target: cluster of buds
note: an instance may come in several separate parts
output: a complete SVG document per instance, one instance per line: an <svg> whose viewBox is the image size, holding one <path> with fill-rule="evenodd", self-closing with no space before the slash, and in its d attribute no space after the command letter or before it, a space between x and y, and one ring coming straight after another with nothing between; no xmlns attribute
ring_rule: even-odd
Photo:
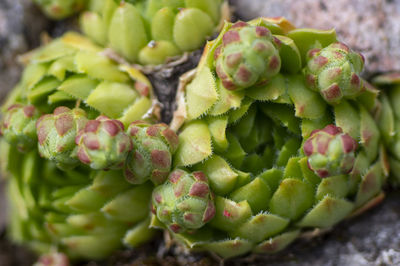
<svg viewBox="0 0 400 266"><path fill-rule="evenodd" d="M322 178L350 173L353 168L355 160L355 152L357 148L357 143L350 135L343 133L341 128L333 125L329 125L322 129L313 131L309 139L304 144L303 149L306 156L308 156L308 164L309 168Z"/></svg>
<svg viewBox="0 0 400 266"><path fill-rule="evenodd" d="M258 82L275 75L280 72L281 62L278 49L278 44L273 37L269 29L259 26L252 26L244 22L237 22L223 35L222 44L216 50L214 56L216 64L216 70L218 75L221 80L224 87L229 90L238 90L250 87Z"/></svg>
<svg viewBox="0 0 400 266"><path fill-rule="evenodd" d="M172 164L172 156L175 152L179 142L178 137L175 132L168 128L168 126L164 124L158 124L152 125L142 121L136 121L130 125L127 131L133 142L133 149L129 154L124 169L126 179L131 183L136 184L140 184L145 182L150 179L156 185L163 183L170 173Z"/></svg>
<svg viewBox="0 0 400 266"><path fill-rule="evenodd" d="M1 125L1 131L2 135L10 144L14 145L22 152L27 151L31 149L36 145L37 139L35 124L40 115L38 110L34 106L30 105L14 104L9 107L4 115L4 118Z"/></svg>
<svg viewBox="0 0 400 266"><path fill-rule="evenodd" d="M208 180L204 173L200 171L189 173L183 170L177 169L170 173L167 181L162 185L157 187L153 193L153 211L157 216L169 229L175 233L180 233L200 228L212 219L215 214L215 207L212 193L210 189Z"/></svg>
<svg viewBox="0 0 400 266"><path fill-rule="evenodd" d="M342 43L336 42L322 49L313 49L308 52L307 57L307 66L305 70L306 80L310 88L316 91L319 91L322 97L330 104L336 104L340 102L342 98L353 98L360 95L364 87L361 79L359 75L363 68L364 64L364 57L359 53L352 51L349 47Z"/></svg>

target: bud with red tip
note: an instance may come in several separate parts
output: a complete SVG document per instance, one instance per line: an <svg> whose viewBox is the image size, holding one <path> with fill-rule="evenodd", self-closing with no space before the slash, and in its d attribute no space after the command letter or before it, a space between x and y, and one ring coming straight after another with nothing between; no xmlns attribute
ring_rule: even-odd
<svg viewBox="0 0 400 266"><path fill-rule="evenodd" d="M355 160L355 152L357 148L357 143L350 135L343 133L341 128L333 125L329 125L322 129L313 131L309 139L304 144L303 149L305 154L308 158L308 164L309 168L322 178L344 174L348 174L353 168Z"/></svg>
<svg viewBox="0 0 400 266"><path fill-rule="evenodd" d="M128 181L134 184L140 184L145 182L150 179L156 185L161 184L168 176L170 172L172 163L172 156L176 151L178 144L178 137L175 132L168 128L168 126L164 124L157 124L153 125L140 121L136 121L129 126L127 133L131 138L133 142L133 149L128 155L124 169L125 175Z"/></svg>
<svg viewBox="0 0 400 266"><path fill-rule="evenodd" d="M132 142L128 135L124 131L124 125L118 120L110 119L104 116L100 116L95 120L88 121L84 129L80 132L76 138L76 143L78 146L77 156L82 163L90 165L94 169L98 170L109 169L115 169L122 168L128 153L132 148Z"/></svg>
<svg viewBox="0 0 400 266"><path fill-rule="evenodd" d="M37 142L37 138L35 124L40 115L38 110L34 106L30 105L14 104L8 108L6 113L4 114L4 118L1 124L1 132L7 142L8 142L12 145L15 145L22 153L31 149L35 146Z"/></svg>
<svg viewBox="0 0 400 266"><path fill-rule="evenodd" d="M269 78L275 75L280 71L281 61L277 46L271 33L266 27L260 26L252 26L244 22L237 22L223 35L222 43L217 49L214 55L216 59L216 70L218 75L221 80L224 87L230 90L238 90L247 88L264 79Z"/></svg>
<svg viewBox="0 0 400 266"><path fill-rule="evenodd" d="M58 253L54 252L54 253L42 255L39 259L33 266L68 266L70 265L68 257L64 254L62 253Z"/></svg>
<svg viewBox="0 0 400 266"><path fill-rule="evenodd" d="M330 104L336 104L340 102L342 98L353 98L359 95L364 89L363 83L359 75L363 69L364 59L362 55L353 51L344 44L338 42L330 45L322 49L313 49L308 52L307 59L307 65L305 69L306 82L310 88L316 91L319 91L322 97Z"/></svg>
<svg viewBox="0 0 400 266"><path fill-rule="evenodd" d="M212 219L215 214L215 207L212 193L210 189L208 179L203 172L197 172L189 173L177 168L169 175L168 179L163 185L159 186L154 190L152 198L153 206L153 211L157 216L169 229L175 233L179 233L190 230L194 230L200 228Z"/></svg>
<svg viewBox="0 0 400 266"><path fill-rule="evenodd" d="M85 111L78 108L72 109L62 106L56 108L52 114L47 114L40 117L36 124L39 144L39 152L42 157L49 159L57 163L60 168L73 168L79 161L76 155L76 148L75 139L78 133L85 127L87 120Z"/></svg>

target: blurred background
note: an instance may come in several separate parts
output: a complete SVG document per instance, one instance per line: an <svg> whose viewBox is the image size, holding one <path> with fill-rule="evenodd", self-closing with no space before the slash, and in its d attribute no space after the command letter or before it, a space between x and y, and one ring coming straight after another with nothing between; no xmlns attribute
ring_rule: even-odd
<svg viewBox="0 0 400 266"><path fill-rule="evenodd" d="M367 61L364 77L369 78L379 73L400 70L400 0L304 0L300 1L290 0L230 0L236 19L248 20L260 16L284 16L298 27L310 27L322 29L336 28L340 40L341 40L366 57ZM260 257L228 262L225 265L266 265L302 265L400 265L400 193L388 190L388 195L383 204L361 216L341 224L331 232L311 241L300 241L284 252L272 257ZM77 29L77 19L73 18L60 22L54 22L46 19L30 0L0 0L0 101L4 99L7 92L12 89L20 78L21 68L18 59L20 55L39 46L46 31L50 36L59 36L68 29ZM156 260L154 253L162 248L160 243L152 243L140 250L121 252L104 262L93 262L88 265L178 265L182 264L213 265L219 263L212 258L184 255L176 257L173 252L163 261ZM4 200L0 200L0 265L31 265L35 259L33 255L21 248L12 245L6 239L5 226L6 216ZM3 196L2 190L0 185L0 196Z"/></svg>

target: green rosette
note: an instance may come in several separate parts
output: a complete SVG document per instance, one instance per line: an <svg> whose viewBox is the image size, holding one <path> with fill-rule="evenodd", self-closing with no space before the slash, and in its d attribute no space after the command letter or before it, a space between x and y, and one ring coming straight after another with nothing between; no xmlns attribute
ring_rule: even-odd
<svg viewBox="0 0 400 266"><path fill-rule="evenodd" d="M195 71L190 72L183 78L177 98L178 104L171 127L179 132L179 146L173 158L175 169L164 184L157 187L153 194L153 209L152 226L168 229L173 238L192 250L205 250L227 258L249 253L274 253L283 249L307 231L330 228L347 217L362 212L383 198L382 188L388 174L387 160L380 132L375 118L380 105L377 90L364 84L362 88L350 97L344 97L338 102L329 101L309 84L306 70L309 51L317 49L321 51L340 46L334 30L297 29L283 18L260 18L249 22L227 23L219 36L207 45L200 63ZM268 63L257 68L258 74L244 75L251 78L251 85L245 88L239 74L238 89L232 89L241 66L246 66L246 71L258 66L257 56ZM330 58L332 66L336 61L338 66L351 64L351 57ZM257 47L257 42L262 44L257 48L268 47L272 49L255 49L244 53L242 47ZM226 60L223 71L218 70L221 53ZM203 177L200 182L192 177L201 172ZM184 171L179 180L176 176L175 171ZM231 67L226 65L227 60L231 62ZM236 47L227 49L232 44Z"/></svg>
<svg viewBox="0 0 400 266"><path fill-rule="evenodd" d="M208 38L218 31L220 26L225 19L229 20L229 9L225 0L158 0L136 1L90 0L88 10L81 15L81 28L84 33L97 43L109 47L130 62L145 65L158 65L180 56L185 52L193 51L202 47Z"/></svg>
<svg viewBox="0 0 400 266"><path fill-rule="evenodd" d="M77 33L68 33L25 56L27 63L20 82L10 94L3 107L2 137L0 141L1 164L2 174L8 181L7 193L10 213L9 236L14 242L26 245L40 254L47 254L57 250L75 259L103 259L121 247L135 247L151 239L155 231L149 228L151 194L154 186L149 181L139 185L130 184L125 178L122 167L133 143L125 130L130 123L138 119L153 121L157 119L155 102L151 85L144 75L131 66L119 64L109 59L101 48ZM29 149L22 149L21 143L29 147Z"/></svg>

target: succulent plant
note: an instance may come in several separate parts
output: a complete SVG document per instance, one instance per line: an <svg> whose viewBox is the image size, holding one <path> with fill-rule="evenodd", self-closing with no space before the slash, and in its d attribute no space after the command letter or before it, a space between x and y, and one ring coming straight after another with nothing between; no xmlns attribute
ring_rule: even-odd
<svg viewBox="0 0 400 266"><path fill-rule="evenodd" d="M39 118L36 124L38 144L38 151L42 157L53 161L61 168L67 168L74 167L79 163L76 153L75 139L79 131L83 130L87 122L86 113L82 109L76 108L72 110L65 106L61 106L56 108L52 114L45 114Z"/></svg>
<svg viewBox="0 0 400 266"><path fill-rule="evenodd" d="M164 124L150 124L143 121L134 121L129 127L127 131L133 142L133 149L129 154L124 167L125 176L129 183L140 184L150 180L156 185L163 183L170 173L172 164L172 156L176 151L178 144L178 137L175 132L168 128L168 126Z"/></svg>
<svg viewBox="0 0 400 266"><path fill-rule="evenodd" d="M380 98L381 104L378 116L379 125L386 149L388 150L390 169L391 174L390 179L391 183L396 187L400 186L400 110L399 106L400 100L400 72L395 72L386 74L375 77L372 82L381 89L380 93Z"/></svg>
<svg viewBox="0 0 400 266"><path fill-rule="evenodd" d="M310 136L303 145L304 153L308 158L307 162L310 169L314 171L315 174L322 178L341 175L350 173L354 166L355 158L355 152L357 148L357 143L349 134L343 133L341 128L335 126L331 124L322 129L313 131Z"/></svg>
<svg viewBox="0 0 400 266"><path fill-rule="evenodd" d="M361 94L364 87L361 79L359 75L363 68L364 62L364 57L359 53L354 52L346 45L339 42L335 42L321 49L319 48L311 49L307 54L307 66L305 69L306 80L309 87L319 92L324 99L329 103L334 104L339 103L344 98L354 98Z"/></svg>
<svg viewBox="0 0 400 266"><path fill-rule="evenodd" d="M345 97L333 105L320 94L307 86L308 53L318 48L323 55L337 49L337 38L334 30L297 29L283 18L261 18L249 22L227 23L218 38L208 43L196 71L190 72L184 77L177 97L178 107L171 125L172 129L179 130L179 146L173 158L174 171L166 181L153 191L153 206L152 227L167 228L175 239L194 250L207 250L225 258L242 255L249 252L262 253L272 253L280 251L308 230L329 228L349 216L361 212L382 199L382 187L385 182L388 171L385 153L377 124L374 119L380 103L376 89L366 86L350 98ZM247 87L244 82L235 91L219 69L221 52L229 56L227 40L234 36L236 49L241 50L249 44L248 39L240 37L244 32L252 44L263 43L276 50L266 56L263 49L241 53L239 64L245 64L249 71L255 57L264 58L264 68L259 67ZM352 56L336 58L331 56L330 63L342 66L354 64ZM207 216L206 206L215 206L215 214ZM223 73L229 73L231 81L237 72L224 68ZM272 61L280 62L280 68L268 68ZM194 176L200 172L204 174L199 182ZM199 183L202 189L192 189ZM176 178L176 171L182 178ZM272 60L271 56L280 57Z"/></svg>
<svg viewBox="0 0 400 266"><path fill-rule="evenodd" d="M201 228L215 216L215 208L212 194L210 189L208 180L204 173L199 171L191 173L178 169L172 171L164 185L157 187L153 193L153 211L157 210L157 215L166 226L175 233L179 233Z"/></svg>
<svg viewBox="0 0 400 266"><path fill-rule="evenodd" d="M216 71L224 87L229 90L245 89L264 79L270 78L279 73L281 63L278 50L270 32L267 28L260 26L251 26L243 22L234 24L224 35L222 39L222 44L218 47L214 55L216 62Z"/></svg>
<svg viewBox="0 0 400 266"><path fill-rule="evenodd" d="M40 6L43 11L48 17L56 20L63 19L72 15L85 8L87 0L34 0L35 3Z"/></svg>
<svg viewBox="0 0 400 266"><path fill-rule="evenodd" d="M35 126L36 122L40 115L38 111L35 107L31 105L14 104L8 107L4 115L4 118L1 124L1 133L6 140L16 146L22 152L27 151L35 147L37 142L37 138Z"/></svg>
<svg viewBox="0 0 400 266"><path fill-rule="evenodd" d="M155 107L151 85L144 75L131 66L118 64L108 58L101 48L82 36L75 33L69 33L22 58L28 62L20 82L10 94L3 107L4 117L0 147L2 175L8 177L8 189L10 217L9 234L13 241L27 245L39 253L46 254L55 250L62 252L73 258L100 259L110 255L115 250L124 246L134 247L152 238L155 230L149 229L151 196L153 186L149 181L137 186L126 181L122 168L131 147L131 140L123 128L138 119L156 120ZM19 151L22 142L30 147L23 153ZM93 140L99 141L99 149L94 149ZM43 115L38 119L39 112ZM105 168L112 170L101 171Z"/></svg>
<svg viewBox="0 0 400 266"><path fill-rule="evenodd" d="M169 0L125 1L103 0L90 0L89 5L89 11L83 13L81 17L81 28L84 33L97 43L110 47L129 61L134 63L138 62L145 65L156 65L164 63L166 59L180 55L184 52L199 49L212 34L217 31L220 22L227 18L227 3L223 0Z"/></svg>
<svg viewBox="0 0 400 266"><path fill-rule="evenodd" d="M78 146L77 156L82 163L89 164L94 169L99 170L118 169L122 168L129 152L133 148L131 139L124 131L124 125L118 120L108 118L104 116L100 116L94 120L91 120L86 123L85 127L76 138L76 143Z"/></svg>

